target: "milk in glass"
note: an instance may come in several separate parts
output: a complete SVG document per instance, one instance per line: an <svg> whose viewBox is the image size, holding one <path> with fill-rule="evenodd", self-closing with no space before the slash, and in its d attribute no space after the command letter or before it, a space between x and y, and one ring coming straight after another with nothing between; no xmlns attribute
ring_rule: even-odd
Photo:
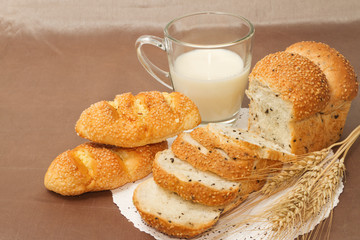
<svg viewBox="0 0 360 240"><path fill-rule="evenodd" d="M173 84L176 91L181 92L192 99L198 107L203 122L210 122L223 121L232 118L239 111L247 83L250 66L245 66L242 58L237 54L229 50L223 49L198 49L184 53L175 59L174 66L170 69Z"/></svg>

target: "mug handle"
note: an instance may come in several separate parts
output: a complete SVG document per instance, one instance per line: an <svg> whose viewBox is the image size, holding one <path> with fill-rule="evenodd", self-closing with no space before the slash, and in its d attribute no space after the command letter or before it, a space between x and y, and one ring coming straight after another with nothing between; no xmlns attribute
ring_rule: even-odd
<svg viewBox="0 0 360 240"><path fill-rule="evenodd" d="M159 76L162 76L170 80L170 76L169 72L167 72L161 69L155 65L149 60L145 54L142 49L143 44L149 44L157 47L164 51L166 51L165 45L163 39L159 37L148 35L143 35L138 38L135 45L137 50L137 55L138 59L142 65L152 77L153 77L160 83L168 88L172 90L174 90L173 86L170 85L163 81Z"/></svg>

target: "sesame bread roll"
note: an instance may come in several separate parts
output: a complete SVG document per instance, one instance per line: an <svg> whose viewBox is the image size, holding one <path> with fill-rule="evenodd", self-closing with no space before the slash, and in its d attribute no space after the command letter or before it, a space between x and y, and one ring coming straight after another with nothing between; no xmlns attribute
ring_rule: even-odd
<svg viewBox="0 0 360 240"><path fill-rule="evenodd" d="M44 182L46 188L62 195L79 195L88 192L115 189L129 182L133 182L146 176L151 173L152 165L156 153L168 148L167 141L135 148L124 148L109 146L93 143L84 143L71 150L66 151L55 158L49 167L45 175Z"/></svg>
<svg viewBox="0 0 360 240"><path fill-rule="evenodd" d="M327 140L328 136L324 136L325 128L323 112L330 101L330 89L325 75L315 63L304 57L295 53L282 52L278 52L267 56L257 63L249 76L249 87L246 93L250 100L249 115L249 130L279 145L287 151L296 154L301 154L319 150L327 146Z"/></svg>
<svg viewBox="0 0 360 240"><path fill-rule="evenodd" d="M123 147L136 147L163 141L180 133L185 130L191 129L197 126L201 121L199 112L195 104L186 96L178 92L164 93L154 91L152 92L142 92L135 96L130 93L121 94L116 96L114 101L102 101L92 105L82 113L76 124L75 129L79 136L95 142Z"/></svg>

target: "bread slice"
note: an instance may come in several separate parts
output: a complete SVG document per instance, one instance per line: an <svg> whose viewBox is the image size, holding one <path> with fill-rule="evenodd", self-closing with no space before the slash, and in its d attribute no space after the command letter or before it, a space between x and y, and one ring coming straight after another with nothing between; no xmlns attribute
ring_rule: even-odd
<svg viewBox="0 0 360 240"><path fill-rule="evenodd" d="M197 128L190 133L182 133L174 141L171 148L176 157L188 162L195 167L203 171L210 171L226 179L235 181L247 179L258 180L259 184L266 178L269 173L278 169L282 166L281 162L275 160L287 160L292 157L284 152L272 150L273 144L261 138L246 132L232 128L227 129L235 134L229 135L225 134L222 127L216 127L216 125L208 124L207 126ZM268 145L259 145L260 143L267 144ZM261 141L257 143L254 139Z"/></svg>
<svg viewBox="0 0 360 240"><path fill-rule="evenodd" d="M206 127L207 131L212 133L217 140L225 145L230 143L238 145L242 147L242 151L245 151L244 154L248 153L249 156L252 151L258 158L265 159L277 160L279 161L286 162L295 158L295 156L278 145L275 142L269 141L262 137L255 134L244 129L237 128L227 125L210 123Z"/></svg>
<svg viewBox="0 0 360 240"><path fill-rule="evenodd" d="M229 211L240 204L243 200L243 198L238 198L231 204L221 207L208 206L186 200L175 193L158 186L152 178L150 178L137 186L133 195L133 202L143 220L150 226L165 234L180 238L191 238L204 232L213 226L218 220L221 214Z"/></svg>
<svg viewBox="0 0 360 240"><path fill-rule="evenodd" d="M164 150L156 155L153 166L153 177L155 182L160 186L171 191L175 192L185 199L188 200L206 205L213 206L226 205L233 201L240 195L245 196L254 191L258 190L259 185L254 181L245 180L237 182L226 180L213 173L199 170L197 169L187 162L175 157L171 150Z"/></svg>
<svg viewBox="0 0 360 240"><path fill-rule="evenodd" d="M193 237L203 232L208 229L216 223L222 211L216 207L207 206L187 201L182 198L175 193L164 189L157 185L152 178L151 178L138 185L134 192L133 201L142 218L151 226L165 234L177 237Z"/></svg>
<svg viewBox="0 0 360 240"><path fill-rule="evenodd" d="M143 92L134 96L130 93L126 93L116 96L114 101L102 101L91 105L88 109L84 110L76 124L75 129L79 136L90 140L94 142L128 148L141 146L166 140L168 138L175 136L185 130L191 129L197 126L201 121L200 115L197 107L189 98L182 94L177 92L167 93L162 93L155 91L150 92Z"/></svg>
<svg viewBox="0 0 360 240"><path fill-rule="evenodd" d="M157 152L167 149L168 146L166 141L160 143L134 148L123 148L93 143L84 143L71 150L66 151L54 159L47 171L44 178L44 184L46 188L62 195L79 195L86 192L108 190L117 188L129 182L135 181L144 177L151 173L152 165L154 159Z"/></svg>

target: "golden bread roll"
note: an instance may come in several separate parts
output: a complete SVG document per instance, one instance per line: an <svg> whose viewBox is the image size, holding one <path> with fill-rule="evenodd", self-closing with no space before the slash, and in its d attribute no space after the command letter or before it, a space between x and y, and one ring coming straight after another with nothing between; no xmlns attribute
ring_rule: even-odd
<svg viewBox="0 0 360 240"><path fill-rule="evenodd" d="M44 182L46 188L62 195L78 195L87 192L115 189L129 182L135 181L144 177L151 173L152 165L155 156L157 152L167 149L168 146L166 141L158 143L135 148L123 148L92 143L84 143L71 150L66 151L55 158L49 167L45 175Z"/></svg>
<svg viewBox="0 0 360 240"><path fill-rule="evenodd" d="M194 103L186 96L178 92L164 93L154 91L152 92L142 92L135 96L130 93L126 93L115 97L114 101L102 101L92 105L82 113L76 124L75 129L79 136L95 142L123 147L136 147L163 141L180 133L185 130L191 129L200 124L201 120L198 109Z"/></svg>

